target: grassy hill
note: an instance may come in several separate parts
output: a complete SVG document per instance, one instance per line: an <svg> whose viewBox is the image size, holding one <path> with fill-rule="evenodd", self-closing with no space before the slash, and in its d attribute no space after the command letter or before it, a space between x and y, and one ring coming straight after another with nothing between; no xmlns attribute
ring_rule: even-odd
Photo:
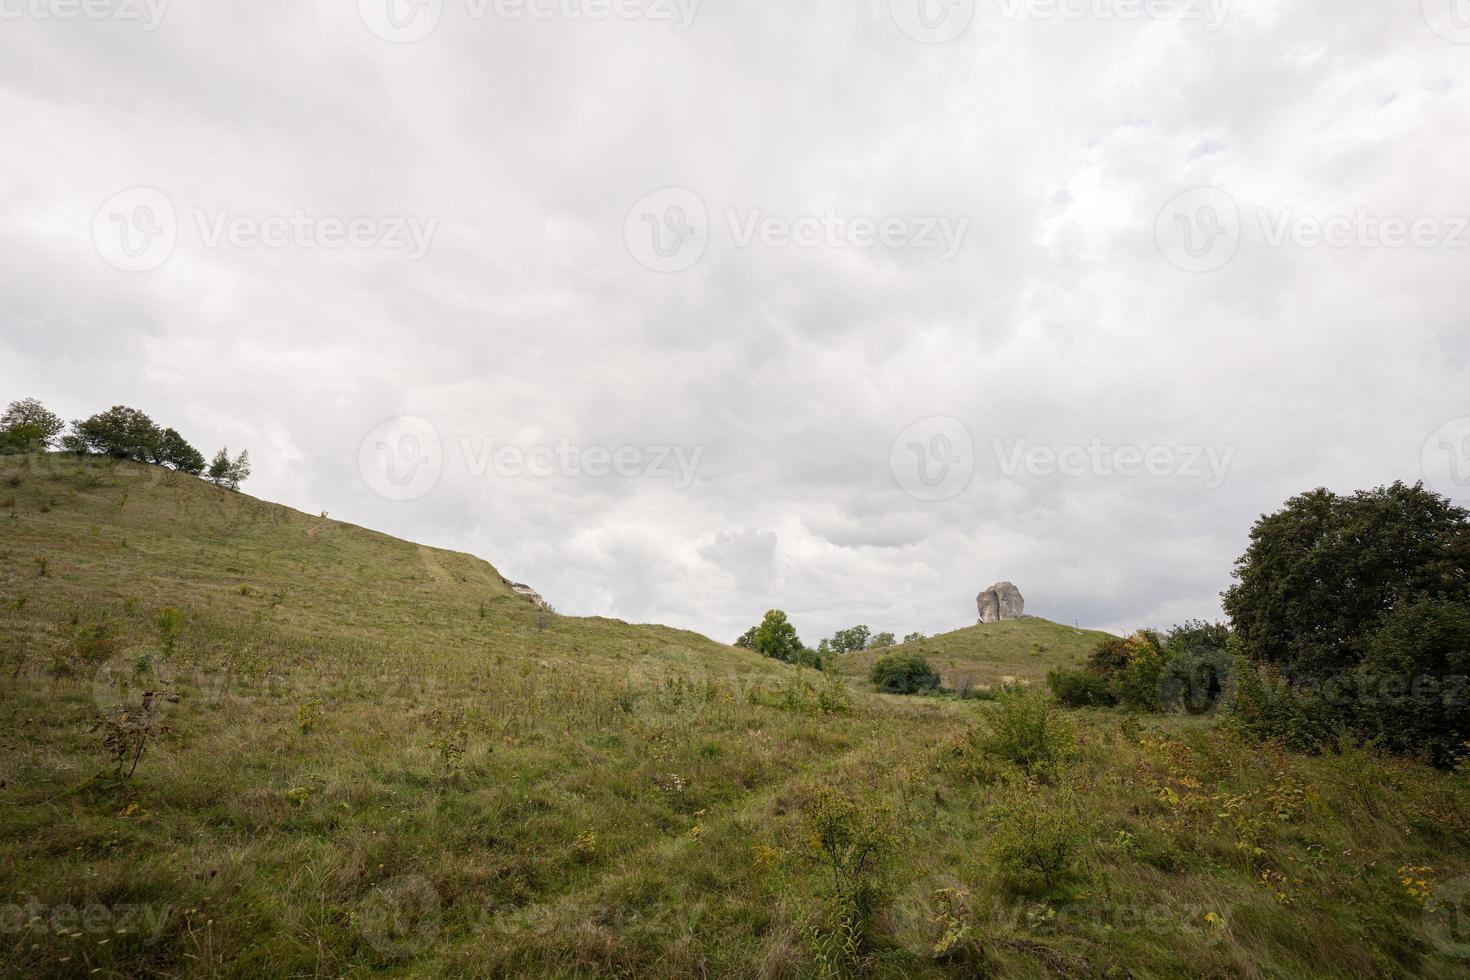
<svg viewBox="0 0 1470 980"><path fill-rule="evenodd" d="M1214 721L1076 713L1077 750L1050 782L988 779L965 749L1001 706L982 702L872 695L859 678L813 675L680 630L554 615L513 594L490 564L255 500L151 467L56 457L0 457L0 973L19 976L698 976L803 977L838 971L879 976L1462 976L1467 962L1425 911L1423 895L1470 872L1467 778L1361 752L1312 759L1245 742ZM1035 620L958 631L920 643L945 669L1031 676L1091 645L1068 628ZM870 941L857 946L830 913L836 876L812 857L813 832L847 812L884 829L873 841L886 875ZM1016 886L1015 813L1065 817L1078 860L1063 880L1041 890ZM132 779L117 778L96 716L137 718L147 690L172 692Z"/></svg>
<svg viewBox="0 0 1470 980"><path fill-rule="evenodd" d="M995 687L1016 679L1042 685L1047 670L1080 665L1106 633L1067 626L1036 617L976 625L886 649L865 651L838 658L841 672L865 679L875 660L896 651L920 653L940 675L943 686L953 689L969 687Z"/></svg>

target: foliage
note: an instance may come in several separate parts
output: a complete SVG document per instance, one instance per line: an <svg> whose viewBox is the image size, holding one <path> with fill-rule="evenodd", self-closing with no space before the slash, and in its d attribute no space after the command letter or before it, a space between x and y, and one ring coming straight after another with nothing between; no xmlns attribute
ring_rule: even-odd
<svg viewBox="0 0 1470 980"><path fill-rule="evenodd" d="M1288 675L1310 674L1322 676L1350 670L1364 659L1369 639L1395 607L1426 599L1470 603L1470 514L1421 485L1396 484L1343 497L1321 488L1290 499L1282 510L1259 519L1251 531L1248 550L1235 564L1236 583L1224 594L1224 605L1244 655L1275 666Z"/></svg>
<svg viewBox="0 0 1470 980"><path fill-rule="evenodd" d="M858 625L844 629L838 630L827 642L831 651L835 653L849 653L858 652L868 648L871 632L867 625Z"/></svg>
<svg viewBox="0 0 1470 980"><path fill-rule="evenodd" d="M1067 707L1103 707L1116 705L1117 698L1107 677L1091 670L1057 669L1047 673L1047 682L1058 701Z"/></svg>
<svg viewBox="0 0 1470 980"><path fill-rule="evenodd" d="M875 662L869 673L869 681L883 692L895 694L914 694L938 688L940 677L920 654L909 652L898 652L883 657Z"/></svg>
<svg viewBox="0 0 1470 980"><path fill-rule="evenodd" d="M780 610L769 610L750 638L751 648L768 657L788 663L806 663L805 649L794 627L789 621L785 612Z"/></svg>
<svg viewBox="0 0 1470 980"><path fill-rule="evenodd" d="M819 867L826 878L835 907L834 926L855 939L860 947L867 936L874 916L892 899L887 869L898 843L892 828L892 816L886 809L862 802L828 785L821 785L812 790L802 805L801 816L807 859Z"/></svg>
<svg viewBox="0 0 1470 980"><path fill-rule="evenodd" d="M1036 783L1026 780L1012 780L986 814L991 831L988 843L988 853L995 871L1008 889L1021 894L1045 894L1053 891L1076 875L1088 836L1086 825L1073 790L1063 786L1047 794Z"/></svg>
<svg viewBox="0 0 1470 980"><path fill-rule="evenodd" d="M199 475L205 468L205 458L173 428L166 428L161 433L156 461L191 475Z"/></svg>
<svg viewBox="0 0 1470 980"><path fill-rule="evenodd" d="M1233 690L1229 722L1238 731L1301 751L1314 752L1321 751L1335 744L1342 727L1338 711L1318 690L1297 690L1272 667L1255 663L1238 654L1233 661L1231 672Z"/></svg>
<svg viewBox="0 0 1470 980"><path fill-rule="evenodd" d="M889 632L880 632L871 639L869 646L873 649L881 649L894 646L897 642L893 633Z"/></svg>
<svg viewBox="0 0 1470 980"><path fill-rule="evenodd" d="M137 706L119 706L95 717L91 732L101 732L103 747L113 765L115 777L120 780L130 779L134 774L151 740L169 730L160 721L159 714L161 706L166 703L178 703L179 695L161 690L151 690L143 692Z"/></svg>
<svg viewBox="0 0 1470 980"><path fill-rule="evenodd" d="M1057 712L1048 700L1038 693L1022 689L1014 689L1001 694L981 724L968 730L956 747L962 770L971 776L987 778L996 774L995 762L1014 767L1028 777L1043 780L1052 780L1076 753L1076 731L1070 721Z"/></svg>
<svg viewBox="0 0 1470 980"><path fill-rule="evenodd" d="M1363 733L1392 750L1404 752L1425 751L1437 765L1452 765L1470 734L1470 634L1470 606L1443 602L1425 601L1401 606L1388 614L1379 630L1368 641L1361 672L1371 690L1360 690L1358 724Z"/></svg>
<svg viewBox="0 0 1470 980"><path fill-rule="evenodd" d="M904 635L902 642L906 644L923 640L926 638L924 633L920 631L915 631Z"/></svg>
<svg viewBox="0 0 1470 980"><path fill-rule="evenodd" d="M115 406L110 409L73 424L73 434L84 451L116 458L145 462L157 461L162 434L151 418L141 411L125 406Z"/></svg>
<svg viewBox="0 0 1470 980"><path fill-rule="evenodd" d="M54 445L64 426L63 421L33 397L11 402L0 417L0 453L26 453L43 451Z"/></svg>
<svg viewBox="0 0 1470 980"><path fill-rule="evenodd" d="M236 492L243 481L249 477L251 470L249 460L248 451L243 451L232 461L229 456L227 446L218 451L203 474L205 478L217 485Z"/></svg>

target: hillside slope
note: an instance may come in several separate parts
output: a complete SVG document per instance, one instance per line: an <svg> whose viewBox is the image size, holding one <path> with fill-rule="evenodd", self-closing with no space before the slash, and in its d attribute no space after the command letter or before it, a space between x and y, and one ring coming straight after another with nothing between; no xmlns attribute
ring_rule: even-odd
<svg viewBox="0 0 1470 980"><path fill-rule="evenodd" d="M1067 626L1036 617L970 626L886 649L869 650L838 658L840 670L853 676L866 677L873 663L881 656L897 652L918 652L939 672L944 686L955 690L967 687L994 687L1016 679L1041 685L1047 671L1060 667L1080 665L1106 633Z"/></svg>
<svg viewBox="0 0 1470 980"><path fill-rule="evenodd" d="M149 467L56 457L0 458L0 976L806 977L819 975L1156 977L1464 976L1459 947L1434 930L1421 891L1454 887L1470 870L1470 785L1460 776L1361 751L1319 760L1244 741L1210 719L1132 718L1105 711L1068 714L1079 735L1054 779L1037 783L1002 775L974 738L1008 704L876 695L860 679L815 675L681 630L554 615L513 594L490 564L278 507ZM833 870L813 853L815 819L879 826L874 925L863 944L842 930ZM1020 674L1036 641L1048 646L1035 659L1072 656L1089 639L1040 620L960 631L926 641L939 661ZM1073 862L1048 888L1020 887L1016 830L1048 824L1012 818L1016 806L1066 818ZM145 691L166 691L136 771L120 777L98 716L125 727L146 718Z"/></svg>

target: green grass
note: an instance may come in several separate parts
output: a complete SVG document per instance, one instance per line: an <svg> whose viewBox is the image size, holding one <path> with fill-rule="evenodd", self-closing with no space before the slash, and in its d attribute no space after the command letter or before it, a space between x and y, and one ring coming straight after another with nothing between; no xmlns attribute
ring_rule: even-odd
<svg viewBox="0 0 1470 980"><path fill-rule="evenodd" d="M36 457L0 459L0 971L7 975L114 976L818 976L823 962L876 976L1463 976L1468 963L1426 929L1423 905L1400 881L1401 866L1438 885L1470 872L1470 791L1464 778L1360 751L1309 759L1242 741L1214 721L1069 712L1080 744L1058 778L1031 788L979 777L954 748L1001 705L871 694L860 654L833 677L795 669L681 630L553 615L512 594L490 564L282 508L141 465ZM824 785L848 795L892 830L887 901L865 944L839 963L831 954L831 880L809 857L802 807ZM1048 808L1074 798L1083 825L1076 873L1043 893L1019 894L993 856L995 805L1032 793ZM942 671L974 670L976 684L1041 674L1084 653L1093 638L1037 619L961 630L917 644ZM131 781L114 780L92 721L116 680L141 664L181 695ZM961 891L964 940L951 958L935 959L943 888ZM157 610L183 612L172 654L164 654Z"/></svg>

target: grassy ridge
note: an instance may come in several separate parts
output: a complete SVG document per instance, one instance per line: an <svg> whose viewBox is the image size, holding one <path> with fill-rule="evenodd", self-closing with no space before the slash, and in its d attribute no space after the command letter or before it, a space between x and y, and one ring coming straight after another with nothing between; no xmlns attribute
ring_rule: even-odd
<svg viewBox="0 0 1470 980"><path fill-rule="evenodd" d="M1074 628L1035 617L976 625L884 649L863 651L838 658L841 671L863 679L879 657L896 652L920 653L940 675L942 684L951 689L967 686L994 687L1016 679L1040 685L1050 669L1080 665L1106 633Z"/></svg>
<svg viewBox="0 0 1470 980"><path fill-rule="evenodd" d="M818 928L829 879L809 859L800 812L816 787L834 786L892 822L891 899L858 966L878 976L1462 976L1467 962L1427 926L1423 902L1398 871L1437 886L1470 872L1470 794L1465 779L1360 751L1314 760L1242 742L1208 719L1126 721L1116 713L1075 713L1081 753L1057 782L1029 790L1084 820L1080 872L1060 892L1018 894L991 852L994 806L1008 790L956 767L953 745L995 708L987 703L871 695L860 681L803 672L680 630L551 615L511 593L491 565L268 504L149 468L92 461L0 458L0 970L9 975L128 975L813 976L831 947ZM958 631L920 644L943 669L1029 677L1091 644L1066 627L1030 620ZM112 780L91 720L127 671L142 668L182 695L131 782ZM943 888L964 891L969 954L936 960ZM157 620L164 606L183 612L171 653Z"/></svg>

